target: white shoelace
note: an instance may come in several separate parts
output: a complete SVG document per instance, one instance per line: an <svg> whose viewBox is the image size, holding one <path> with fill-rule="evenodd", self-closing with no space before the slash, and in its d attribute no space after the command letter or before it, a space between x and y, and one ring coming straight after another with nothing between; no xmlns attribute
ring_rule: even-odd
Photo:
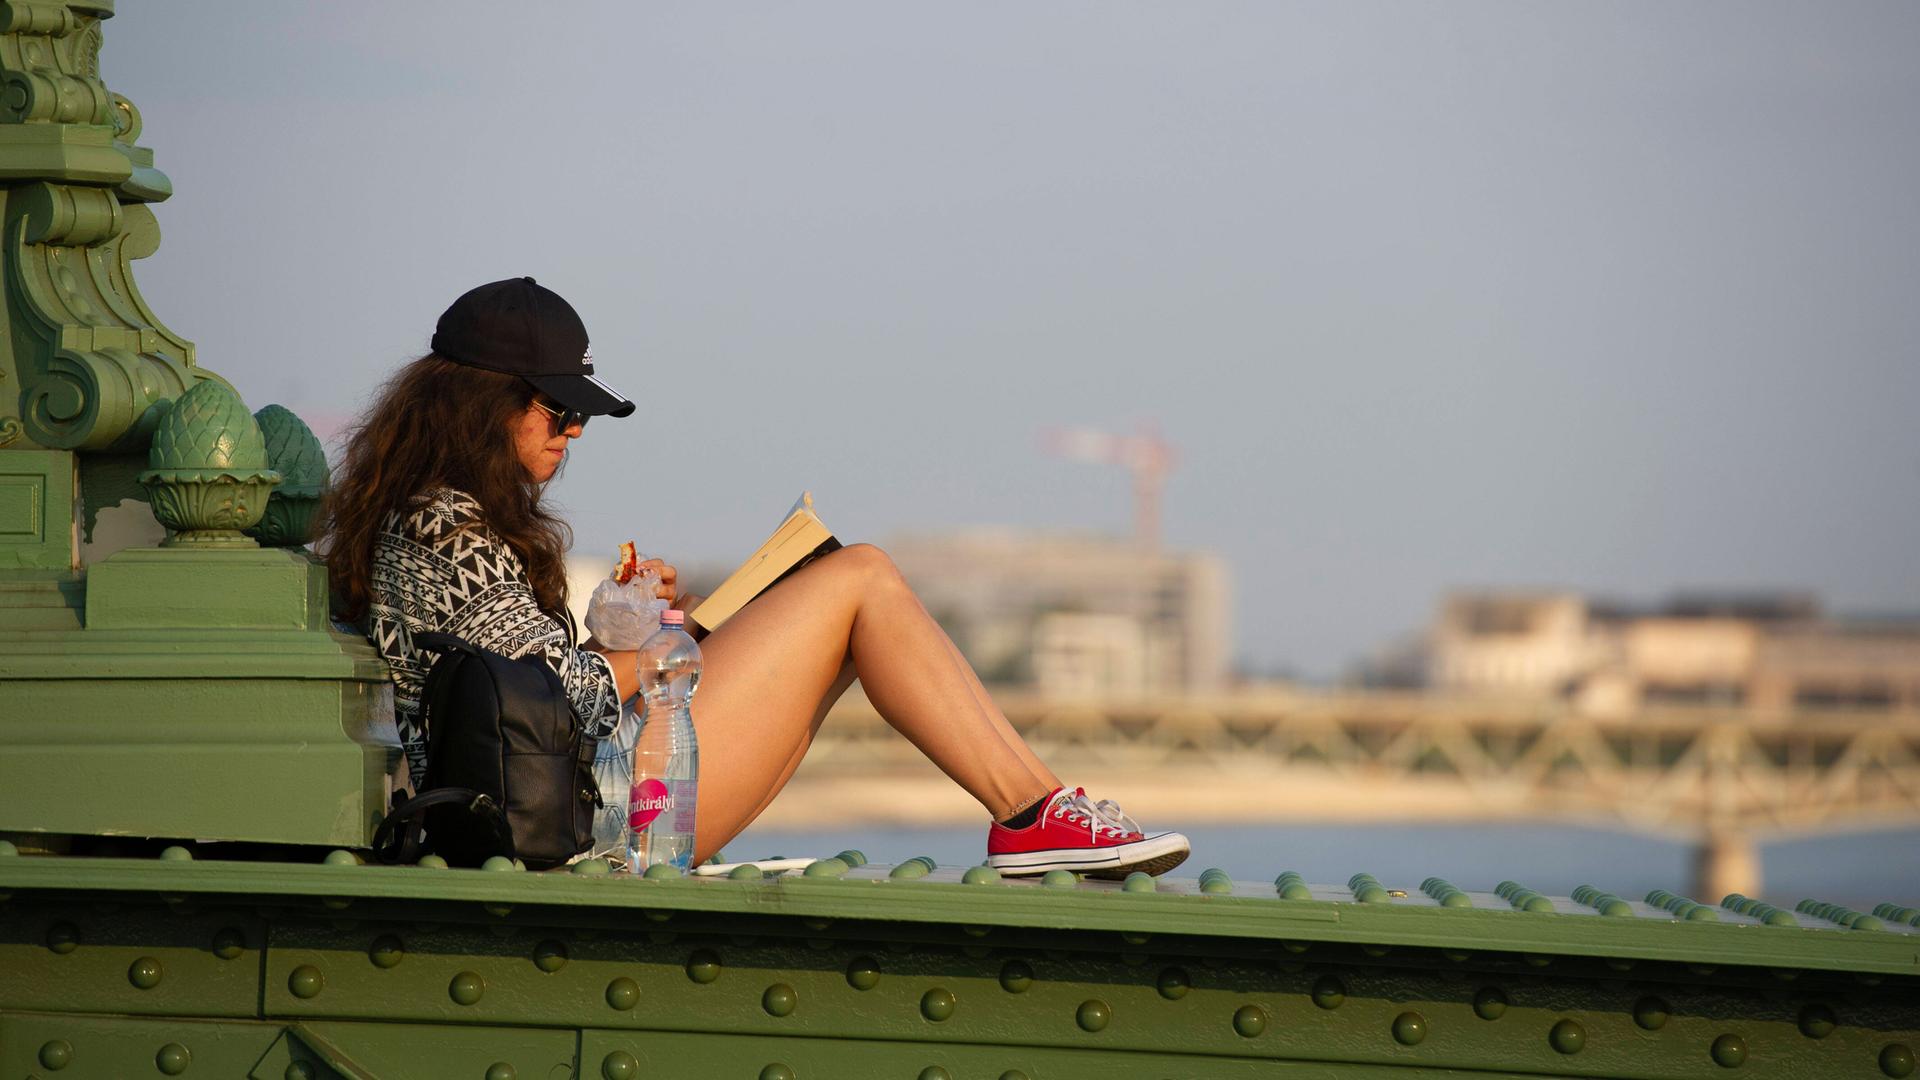
<svg viewBox="0 0 1920 1080"><path fill-rule="evenodd" d="M1070 793L1063 789L1048 811L1052 816L1076 825L1083 822L1088 825L1090 838L1097 841L1103 833L1118 837L1140 833L1138 825L1111 800L1100 800L1097 804L1089 799L1082 789L1076 788Z"/></svg>

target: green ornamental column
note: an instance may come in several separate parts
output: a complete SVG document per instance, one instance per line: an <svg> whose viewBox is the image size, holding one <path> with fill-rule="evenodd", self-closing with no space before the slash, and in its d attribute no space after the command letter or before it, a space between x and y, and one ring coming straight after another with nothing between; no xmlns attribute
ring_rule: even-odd
<svg viewBox="0 0 1920 1080"><path fill-rule="evenodd" d="M392 686L386 667L362 637L332 630L325 569L303 549L328 477L324 453L309 429L287 409L271 405L253 417L227 382L195 366L193 345L162 326L135 289L130 263L155 251L160 237L150 206L172 192L139 139L139 112L102 82L97 59L113 0L0 0L0 837L22 849L61 849L93 836L211 839L339 846L364 845L384 809L398 753L392 744ZM112 506L123 526L86 549L99 511ZM167 535L156 547L133 540L150 510Z"/></svg>

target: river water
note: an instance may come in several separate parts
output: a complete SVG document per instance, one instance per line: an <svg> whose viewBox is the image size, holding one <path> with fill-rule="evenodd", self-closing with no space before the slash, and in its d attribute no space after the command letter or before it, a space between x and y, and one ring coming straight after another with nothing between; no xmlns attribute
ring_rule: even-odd
<svg viewBox="0 0 1920 1080"><path fill-rule="evenodd" d="M1416 889L1425 876L1439 876L1468 891L1491 891L1498 882L1511 878L1539 892L1563 897L1583 883L1636 900L1657 887L1685 894L1692 888L1692 847L1674 841L1594 828L1508 824L1462 825L1203 825L1151 822L1149 828L1172 828L1189 836L1195 852L1174 876L1196 876L1207 867L1220 867L1240 882L1270 882L1281 870L1297 870L1311 883L1344 884L1355 872L1369 872L1390 888ZM1920 829L1811 837L1762 845L1762 899L1789 908L1809 896L1865 911L1884 901L1920 907ZM984 860L984 828L847 827L798 832L755 826L726 846L726 858L734 862L775 855L829 855L853 847L877 863L891 863L922 854L942 864L971 865ZM1710 904L1721 898L1694 897Z"/></svg>

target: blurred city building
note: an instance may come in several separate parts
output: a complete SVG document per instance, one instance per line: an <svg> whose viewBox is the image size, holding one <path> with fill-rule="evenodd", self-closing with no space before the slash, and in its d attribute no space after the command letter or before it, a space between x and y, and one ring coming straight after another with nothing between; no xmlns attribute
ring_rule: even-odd
<svg viewBox="0 0 1920 1080"><path fill-rule="evenodd" d="M1626 715L1649 705L1710 704L1765 710L1920 707L1920 616L1867 618L1828 615L1814 597L1801 593L1680 595L1651 607L1609 603L1566 592L1476 591L1446 596L1422 640L1408 648L1384 654L1372 665L1372 682L1470 694L1567 700L1591 715Z"/></svg>
<svg viewBox="0 0 1920 1080"><path fill-rule="evenodd" d="M982 528L942 534L912 534L896 537L885 546L923 601L988 684L1031 688L1048 697L1097 697L1119 695L1203 693L1221 689L1228 680L1232 651L1229 573L1222 559L1210 553L1169 551L1135 541L1096 536Z"/></svg>

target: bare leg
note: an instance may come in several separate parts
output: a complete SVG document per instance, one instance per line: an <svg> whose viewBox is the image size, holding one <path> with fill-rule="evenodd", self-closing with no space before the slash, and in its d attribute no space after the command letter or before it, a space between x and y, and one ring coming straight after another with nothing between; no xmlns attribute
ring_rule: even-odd
<svg viewBox="0 0 1920 1080"><path fill-rule="evenodd" d="M705 859L753 820L797 767L830 700L844 690L848 660L880 714L997 818L1033 801L1058 785L1015 734L946 637L880 549L858 544L820 558L749 605L703 641L704 675L693 709L703 761L695 858Z"/></svg>

